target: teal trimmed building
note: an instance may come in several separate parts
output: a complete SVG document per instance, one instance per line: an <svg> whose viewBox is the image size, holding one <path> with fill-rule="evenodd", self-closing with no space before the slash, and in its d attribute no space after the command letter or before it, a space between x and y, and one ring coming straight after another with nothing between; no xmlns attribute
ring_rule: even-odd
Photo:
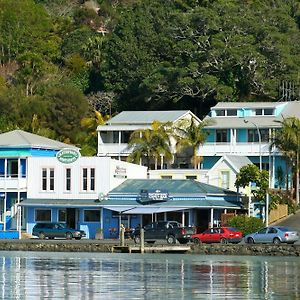
<svg viewBox="0 0 300 300"><path fill-rule="evenodd" d="M129 179L111 191L105 200L101 201L100 205L103 209L104 227L104 237L110 237L112 232L118 231L120 224L122 224L127 228L135 228L138 224L143 225L153 221L166 220L175 220L187 226L192 225L196 226L199 232L211 226L220 225L222 213L236 212L243 210L240 194L235 192L207 184L192 180L148 179Z"/></svg>

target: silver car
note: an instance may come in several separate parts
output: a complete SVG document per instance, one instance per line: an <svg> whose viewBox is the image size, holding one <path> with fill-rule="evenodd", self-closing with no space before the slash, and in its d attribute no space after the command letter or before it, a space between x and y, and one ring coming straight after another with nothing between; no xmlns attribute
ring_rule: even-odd
<svg viewBox="0 0 300 300"><path fill-rule="evenodd" d="M299 239L298 232L285 227L279 226L272 226L261 229L257 232L250 234L246 235L244 239L246 243L252 244L257 243L269 243L278 244L283 243L294 244Z"/></svg>

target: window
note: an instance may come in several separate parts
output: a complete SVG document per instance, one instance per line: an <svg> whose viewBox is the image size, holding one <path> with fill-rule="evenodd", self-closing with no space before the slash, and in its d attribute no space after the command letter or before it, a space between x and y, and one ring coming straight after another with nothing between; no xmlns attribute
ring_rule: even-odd
<svg viewBox="0 0 300 300"><path fill-rule="evenodd" d="M197 178L197 176L195 175L188 175L187 174L186 179L192 180L196 180Z"/></svg>
<svg viewBox="0 0 300 300"><path fill-rule="evenodd" d="M35 212L35 222L51 222L51 209L36 209Z"/></svg>
<svg viewBox="0 0 300 300"><path fill-rule="evenodd" d="M229 189L229 178L230 176L229 171L221 171L221 187L225 189Z"/></svg>
<svg viewBox="0 0 300 300"><path fill-rule="evenodd" d="M237 110L235 109L228 109L227 112L227 116L237 116Z"/></svg>
<svg viewBox="0 0 300 300"><path fill-rule="evenodd" d="M90 171L90 190L93 191L95 190L95 168L91 168Z"/></svg>
<svg viewBox="0 0 300 300"><path fill-rule="evenodd" d="M100 222L100 210L84 210L84 222Z"/></svg>
<svg viewBox="0 0 300 300"><path fill-rule="evenodd" d="M42 190L45 191L47 190L47 169L43 168L42 171Z"/></svg>
<svg viewBox="0 0 300 300"><path fill-rule="evenodd" d="M82 171L82 190L85 191L94 191L95 189L95 168L83 168Z"/></svg>
<svg viewBox="0 0 300 300"><path fill-rule="evenodd" d="M54 169L55 168L42 168L42 190L45 191L54 191L55 174Z"/></svg>
<svg viewBox="0 0 300 300"><path fill-rule="evenodd" d="M66 222L66 210L64 209L59 209L58 212L58 222Z"/></svg>
<svg viewBox="0 0 300 300"><path fill-rule="evenodd" d="M216 111L216 116L225 116L225 110L216 110L215 113Z"/></svg>
<svg viewBox="0 0 300 300"><path fill-rule="evenodd" d="M274 113L274 109L264 109L264 115L273 115Z"/></svg>
<svg viewBox="0 0 300 300"><path fill-rule="evenodd" d="M227 129L223 129L219 130L216 130L216 142L229 142L227 133Z"/></svg>
<svg viewBox="0 0 300 300"><path fill-rule="evenodd" d="M248 142L259 142L258 130L256 128L254 129L248 129ZM259 129L261 137L261 142L269 142L269 130L267 129Z"/></svg>
<svg viewBox="0 0 300 300"><path fill-rule="evenodd" d="M261 109L255 109L255 115L263 115L263 110Z"/></svg>
<svg viewBox="0 0 300 300"><path fill-rule="evenodd" d="M69 168L67 168L65 173L66 177L65 186L66 191L71 191L71 169Z"/></svg>

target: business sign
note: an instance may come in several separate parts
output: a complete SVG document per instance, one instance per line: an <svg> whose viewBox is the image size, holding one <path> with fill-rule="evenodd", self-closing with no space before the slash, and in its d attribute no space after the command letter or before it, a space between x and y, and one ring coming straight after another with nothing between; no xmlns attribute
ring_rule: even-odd
<svg viewBox="0 0 300 300"><path fill-rule="evenodd" d="M80 156L79 150L68 148L60 150L56 155L56 158L62 163L68 164L71 163L75 162Z"/></svg>
<svg viewBox="0 0 300 300"><path fill-rule="evenodd" d="M127 178L127 172L126 168L118 166L116 166L114 173L114 177L117 178Z"/></svg>
<svg viewBox="0 0 300 300"><path fill-rule="evenodd" d="M141 190L140 197L141 195L141 202L164 202L169 200L169 194L167 191L163 190L158 190L158 189L156 190Z"/></svg>

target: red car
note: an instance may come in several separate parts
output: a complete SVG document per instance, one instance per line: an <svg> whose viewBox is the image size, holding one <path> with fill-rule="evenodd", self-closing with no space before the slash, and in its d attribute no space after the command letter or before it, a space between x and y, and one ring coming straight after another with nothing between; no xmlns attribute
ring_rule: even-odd
<svg viewBox="0 0 300 300"><path fill-rule="evenodd" d="M192 239L195 244L208 243L224 243L222 244L231 243L239 243L242 239L242 232L241 232L236 229L232 227L216 227L208 229L202 233L192 235Z"/></svg>

